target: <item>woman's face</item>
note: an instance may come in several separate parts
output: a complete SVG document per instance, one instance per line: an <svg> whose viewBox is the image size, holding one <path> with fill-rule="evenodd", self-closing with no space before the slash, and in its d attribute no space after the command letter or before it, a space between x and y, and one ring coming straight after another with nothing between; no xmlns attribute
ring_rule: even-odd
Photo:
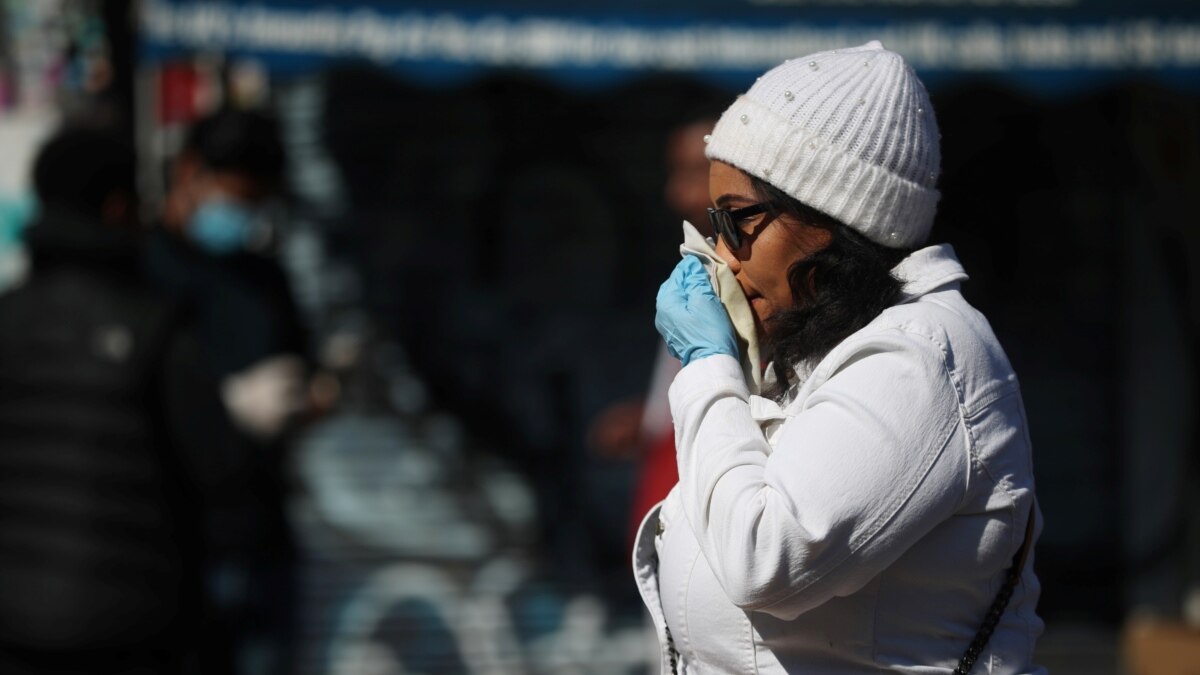
<svg viewBox="0 0 1200 675"><path fill-rule="evenodd" d="M760 334L765 334L768 318L778 311L790 308L796 303L788 280L788 271L793 264L824 248L830 241L831 233L826 229L801 223L787 215L763 213L736 224L742 232L741 247L731 251L723 238L718 237L717 252L729 265L751 306ZM716 208L737 209L759 203L748 175L731 165L715 160L710 165L709 188L711 201Z"/></svg>

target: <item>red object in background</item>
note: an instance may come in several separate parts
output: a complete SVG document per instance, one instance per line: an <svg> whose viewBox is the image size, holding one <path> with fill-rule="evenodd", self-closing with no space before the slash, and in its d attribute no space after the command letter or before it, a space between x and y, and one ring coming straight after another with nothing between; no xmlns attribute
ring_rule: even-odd
<svg viewBox="0 0 1200 675"><path fill-rule="evenodd" d="M666 430L648 447L640 467L631 513L631 540L636 535L637 529L645 515L651 508L665 497L678 481L678 471L673 426L668 426Z"/></svg>
<svg viewBox="0 0 1200 675"><path fill-rule="evenodd" d="M177 63L164 66L159 74L158 121L160 125L186 124L196 119L198 115L199 90L202 84L200 73L193 65L186 63Z"/></svg>

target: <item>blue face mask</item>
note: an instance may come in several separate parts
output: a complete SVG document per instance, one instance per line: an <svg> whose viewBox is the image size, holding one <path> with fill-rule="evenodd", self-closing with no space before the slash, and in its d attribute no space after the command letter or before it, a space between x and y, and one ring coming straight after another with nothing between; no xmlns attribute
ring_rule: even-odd
<svg viewBox="0 0 1200 675"><path fill-rule="evenodd" d="M186 229L187 236L200 248L215 255L226 255L247 249L256 232L254 213L249 209L227 200L220 199L205 201L193 214Z"/></svg>

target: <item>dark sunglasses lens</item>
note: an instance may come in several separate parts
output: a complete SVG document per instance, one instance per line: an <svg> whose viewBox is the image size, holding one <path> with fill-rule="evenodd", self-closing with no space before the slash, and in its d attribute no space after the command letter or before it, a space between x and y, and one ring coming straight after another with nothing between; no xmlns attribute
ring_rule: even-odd
<svg viewBox="0 0 1200 675"><path fill-rule="evenodd" d="M740 246L740 238L739 233L733 224L731 216L728 210L709 207L708 211L709 219L714 231L717 235L723 238L726 244L731 250L737 250Z"/></svg>
<svg viewBox="0 0 1200 675"><path fill-rule="evenodd" d="M740 238L739 233L733 225L728 212L722 212L720 220L722 226L718 230L719 234L724 238L727 245L731 250L737 250L740 246Z"/></svg>

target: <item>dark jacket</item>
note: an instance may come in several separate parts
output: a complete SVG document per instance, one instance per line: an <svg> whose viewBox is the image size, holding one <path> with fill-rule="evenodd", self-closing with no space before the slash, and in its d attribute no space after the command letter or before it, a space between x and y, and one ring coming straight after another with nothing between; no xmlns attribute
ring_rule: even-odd
<svg viewBox="0 0 1200 675"><path fill-rule="evenodd" d="M206 490L205 520L214 598L222 623L236 642L251 643L266 635L273 653L264 658L274 663L271 672L285 672L294 626L294 570L295 546L284 509L286 494L286 436L264 442L242 434L225 445L231 456L219 465L225 478ZM305 335L283 268L272 258L250 253L221 256L207 255L160 227L151 232L145 248L145 268L152 284L191 309L199 350L211 376L219 382L268 358L281 355L306 356Z"/></svg>
<svg viewBox="0 0 1200 675"><path fill-rule="evenodd" d="M200 251L158 226L150 233L145 249L146 268L150 279L156 286L193 309L198 338L215 374L220 378L239 372L268 357L288 354L302 357L306 355L306 335L283 268L272 258L250 252L215 257Z"/></svg>
<svg viewBox="0 0 1200 675"><path fill-rule="evenodd" d="M64 652L166 644L196 612L201 539L196 504L196 475L212 457L203 456L206 436L213 428L183 427L200 412L221 416L214 386L202 371L195 343L182 328L178 304L146 287L139 273L138 251L130 238L71 214L50 211L27 232L33 267L27 283L0 297L0 646Z"/></svg>

